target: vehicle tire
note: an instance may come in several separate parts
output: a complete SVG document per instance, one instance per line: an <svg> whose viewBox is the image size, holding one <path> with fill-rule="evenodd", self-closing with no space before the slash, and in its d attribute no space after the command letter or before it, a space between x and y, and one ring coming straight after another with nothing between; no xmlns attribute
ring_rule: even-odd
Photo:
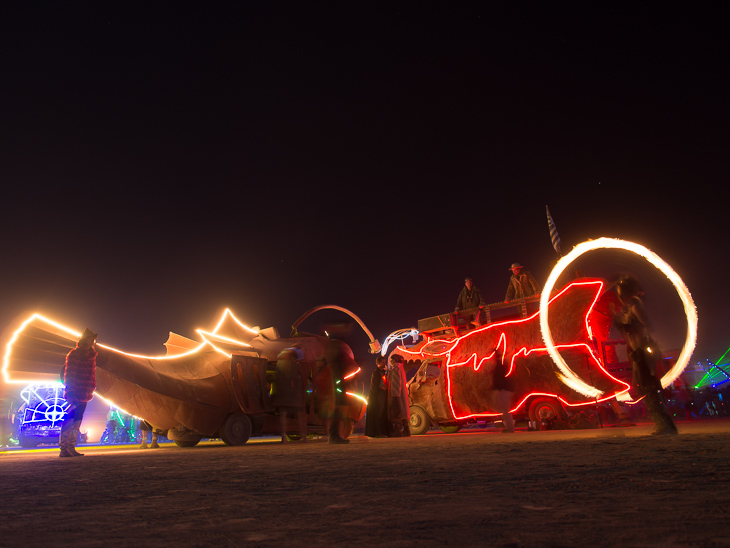
<svg viewBox="0 0 730 548"><path fill-rule="evenodd" d="M426 433L429 429L431 425L431 419L423 408L417 405L410 406L410 413L409 428L412 435L421 435Z"/></svg>
<svg viewBox="0 0 730 548"><path fill-rule="evenodd" d="M459 432L461 428L461 425L456 424L458 425L439 425L439 428L445 433L450 434Z"/></svg>
<svg viewBox="0 0 730 548"><path fill-rule="evenodd" d="M37 447L38 443L38 442L31 439L22 434L19 435L19 440L18 440L21 447L26 448L33 448Z"/></svg>
<svg viewBox="0 0 730 548"><path fill-rule="evenodd" d="M546 398L537 398L531 402L528 413L530 420L539 423L544 420L550 421L561 418L563 414L562 405L555 398Z"/></svg>
<svg viewBox="0 0 730 548"><path fill-rule="evenodd" d="M196 446L200 441L202 437L196 440L174 440L175 443L178 447L187 448Z"/></svg>
<svg viewBox="0 0 730 548"><path fill-rule="evenodd" d="M244 445L250 437L252 432L252 425L249 417L242 413L232 413L224 421L219 431L220 438L226 445L235 446Z"/></svg>

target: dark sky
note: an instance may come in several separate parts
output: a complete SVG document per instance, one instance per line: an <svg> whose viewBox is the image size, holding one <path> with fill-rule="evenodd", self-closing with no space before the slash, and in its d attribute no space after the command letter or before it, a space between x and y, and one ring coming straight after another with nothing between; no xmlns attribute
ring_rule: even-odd
<svg viewBox="0 0 730 548"><path fill-rule="evenodd" d="M159 354L170 330L192 337L197 326L210 328L226 306L251 325L276 326L284 335L303 312L318 304L338 304L358 314L381 342L388 333L453 308L465 275L471 275L489 303L503 300L512 261L522 262L543 284L558 258L550 242L544 207L549 204L566 252L585 239L606 236L633 240L655 251L682 275L699 309L700 335L695 359L716 359L730 344L726 318L729 299L726 211L728 175L727 34L720 4L356 2L134 3L85 4L32 2L1 6L0 231L2 327L26 310L38 310L80 329L88 326L100 333L100 341L131 351ZM585 274L635 271L642 278L658 329L683 332L684 318L659 275L634 255L594 252L586 262ZM367 350L365 337L354 342L356 354Z"/></svg>

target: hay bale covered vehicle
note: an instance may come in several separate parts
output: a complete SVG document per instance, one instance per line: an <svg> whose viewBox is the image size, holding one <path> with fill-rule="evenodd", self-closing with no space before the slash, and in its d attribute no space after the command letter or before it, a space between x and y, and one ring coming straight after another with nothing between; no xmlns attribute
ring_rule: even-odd
<svg viewBox="0 0 730 548"><path fill-rule="evenodd" d="M446 432L455 432L465 423L479 419L499 420L501 413L496 410L493 374L498 358L504 360L515 388L511 404L512 415L538 422L566 418L569 413L584 406L611 399L628 392L630 385L608 372L600 357L601 340L597 340L590 327L592 311L606 284L601 279L583 278L569 283L551 298L548 305L548 323L556 349L576 376L596 390L591 398L574 388L550 356L541 334L539 315L539 298L535 297L420 320L418 329L423 339L413 346L397 346L392 353L404 356L406 370L417 369L408 384L411 409L411 433L424 434L434 423Z"/></svg>

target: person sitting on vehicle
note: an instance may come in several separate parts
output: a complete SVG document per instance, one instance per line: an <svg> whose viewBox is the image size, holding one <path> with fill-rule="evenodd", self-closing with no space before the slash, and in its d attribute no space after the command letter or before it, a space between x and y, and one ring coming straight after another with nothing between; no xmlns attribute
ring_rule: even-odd
<svg viewBox="0 0 730 548"><path fill-rule="evenodd" d="M465 284L458 297L455 309L455 312L486 306L479 289L475 286L474 286L472 278L468 277L465 280Z"/></svg>
<svg viewBox="0 0 730 548"><path fill-rule="evenodd" d="M518 263L513 263L510 268L512 272L505 298L505 303L515 300L538 295L540 291L540 287L534 277Z"/></svg>

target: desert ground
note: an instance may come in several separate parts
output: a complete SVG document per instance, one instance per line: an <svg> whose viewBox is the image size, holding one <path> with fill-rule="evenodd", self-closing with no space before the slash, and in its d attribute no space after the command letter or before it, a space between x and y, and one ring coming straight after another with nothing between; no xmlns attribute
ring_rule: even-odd
<svg viewBox="0 0 730 548"><path fill-rule="evenodd" d="M86 456L60 460L56 449L0 453L0 546L146 546L170 544L180 546L618 546L730 546L730 420L679 422L680 436L651 437L648 423L627 428L501 433L493 429L473 429L454 434L435 432L408 438L369 439L355 434L348 445L330 445L323 441L276 443L272 438L253 440L241 447L228 447L213 441L186 450L169 443L156 450L140 450L135 447L79 447Z"/></svg>

